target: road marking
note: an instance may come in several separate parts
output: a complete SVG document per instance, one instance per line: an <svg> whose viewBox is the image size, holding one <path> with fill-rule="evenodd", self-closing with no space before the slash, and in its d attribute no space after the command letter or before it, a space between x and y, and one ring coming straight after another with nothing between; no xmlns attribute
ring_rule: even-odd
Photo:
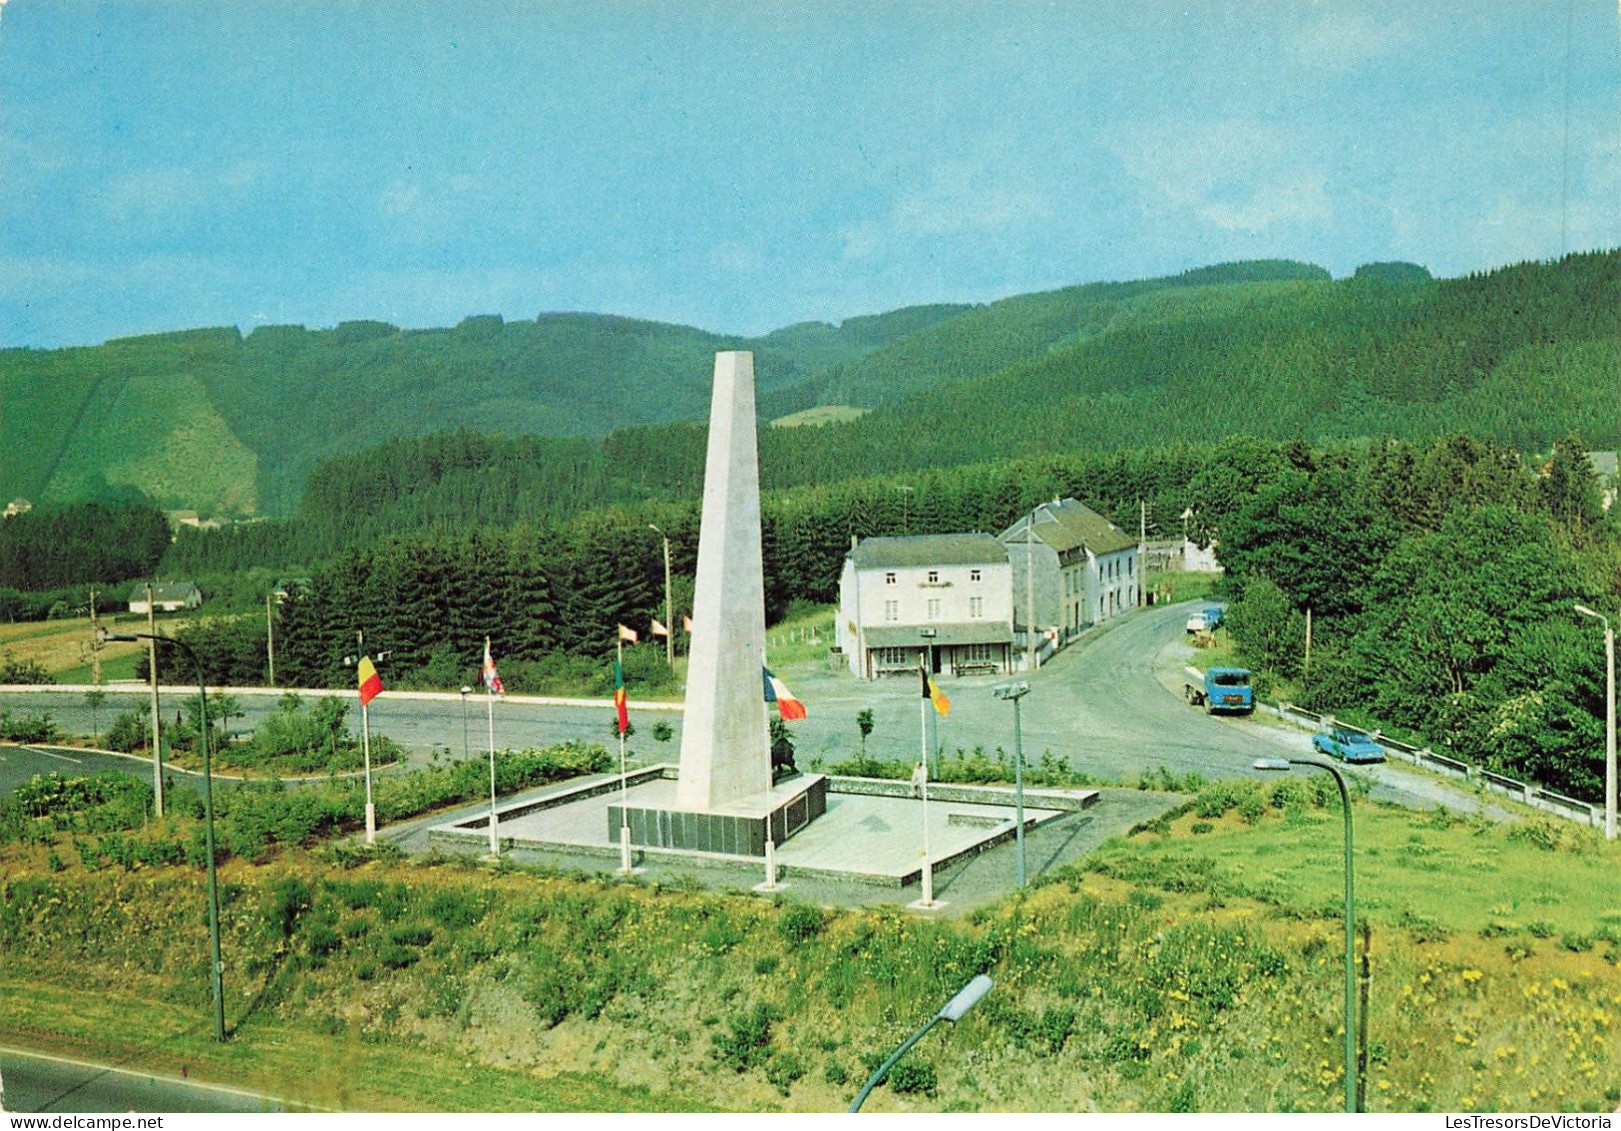
<svg viewBox="0 0 1621 1131"><path fill-rule="evenodd" d="M230 1094L249 1099L268 1101L283 1107L309 1111L317 1110L279 1097L227 1085L202 1082L196 1079L176 1077L153 1072L118 1067L0 1045L0 1054L57 1063L102 1073L108 1073L169 1084L186 1088Z"/></svg>

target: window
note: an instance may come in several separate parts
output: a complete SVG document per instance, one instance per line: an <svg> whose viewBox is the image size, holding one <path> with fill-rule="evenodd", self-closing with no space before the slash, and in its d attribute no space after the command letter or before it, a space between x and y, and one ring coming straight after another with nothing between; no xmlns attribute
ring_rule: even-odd
<svg viewBox="0 0 1621 1131"><path fill-rule="evenodd" d="M879 668L897 668L909 666L911 662L911 655L907 650L899 648L879 648L872 652Z"/></svg>
<svg viewBox="0 0 1621 1131"><path fill-rule="evenodd" d="M1134 577L1135 558L1131 558L1127 560L1128 568L1127 573L1129 577Z"/></svg>
<svg viewBox="0 0 1621 1131"><path fill-rule="evenodd" d="M937 584L939 581L939 574L938 570L930 570L927 574L927 580L929 584Z"/></svg>
<svg viewBox="0 0 1621 1131"><path fill-rule="evenodd" d="M897 576L895 572L891 571L885 573L885 585L893 585L897 583Z"/></svg>
<svg viewBox="0 0 1621 1131"><path fill-rule="evenodd" d="M970 581L975 582L981 581L981 570L977 569L970 569Z"/></svg>
<svg viewBox="0 0 1621 1131"><path fill-rule="evenodd" d="M971 619L983 618L983 598L979 597L971 597L969 600L969 615Z"/></svg>
<svg viewBox="0 0 1621 1131"><path fill-rule="evenodd" d="M927 603L927 619L932 621L940 619L941 607L941 603L940 599L930 599Z"/></svg>
<svg viewBox="0 0 1621 1131"><path fill-rule="evenodd" d="M884 618L886 622L897 622L899 619L899 601L886 601L884 604Z"/></svg>
<svg viewBox="0 0 1621 1131"><path fill-rule="evenodd" d="M1000 646L991 644L969 644L957 646L956 654L958 664L979 663L1000 663Z"/></svg>

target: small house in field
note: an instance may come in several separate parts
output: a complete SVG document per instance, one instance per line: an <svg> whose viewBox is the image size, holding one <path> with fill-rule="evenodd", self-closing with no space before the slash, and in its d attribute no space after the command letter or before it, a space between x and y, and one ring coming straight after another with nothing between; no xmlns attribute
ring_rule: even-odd
<svg viewBox="0 0 1621 1131"><path fill-rule="evenodd" d="M3 513L3 517L8 518L26 513L32 509L32 502L20 497L9 502Z"/></svg>
<svg viewBox="0 0 1621 1131"><path fill-rule="evenodd" d="M173 612L189 610L199 607L204 599L196 584L188 582L156 583L151 586L151 603L147 598L147 586L143 584L136 586L131 592L129 607L130 613L145 614L152 612Z"/></svg>

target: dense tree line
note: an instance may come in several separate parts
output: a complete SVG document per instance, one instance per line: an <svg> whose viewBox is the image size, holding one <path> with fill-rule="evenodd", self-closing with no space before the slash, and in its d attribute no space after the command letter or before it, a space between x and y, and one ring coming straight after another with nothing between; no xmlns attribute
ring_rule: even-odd
<svg viewBox="0 0 1621 1131"><path fill-rule="evenodd" d="M1322 450L1282 444L1260 461L1252 444L1224 444L1194 482L1212 488L1200 526L1217 541L1236 600L1230 616L1234 636L1268 681L1287 681L1301 701L1321 711L1353 713L1371 724L1406 729L1473 762L1587 797L1596 797L1602 780L1603 669L1598 634L1572 611L1576 602L1621 614L1621 530L1601 508L1590 464L1579 438L1567 437L1543 466L1533 468L1511 449L1458 437L1422 449L1398 442ZM1311 614L1310 666L1307 662L1307 612Z"/></svg>
<svg viewBox="0 0 1621 1131"><path fill-rule="evenodd" d="M49 590L90 583L115 584L137 577L150 576L171 543L167 519L160 510L145 504L108 505L97 502L58 507L41 506L0 521L0 585L11 591Z"/></svg>

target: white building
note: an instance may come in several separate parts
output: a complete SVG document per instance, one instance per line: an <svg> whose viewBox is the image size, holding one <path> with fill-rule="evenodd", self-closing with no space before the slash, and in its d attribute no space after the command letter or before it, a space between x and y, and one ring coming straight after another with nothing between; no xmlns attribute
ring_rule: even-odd
<svg viewBox="0 0 1621 1131"><path fill-rule="evenodd" d="M151 586L151 603L147 599L147 588L144 583L135 587L131 594L128 607L131 613L144 614L152 612L154 605L157 612L172 612L188 610L200 606L203 599L201 592L195 584L188 582L178 583L156 583Z"/></svg>
<svg viewBox="0 0 1621 1131"><path fill-rule="evenodd" d="M1124 531L1073 498L1040 504L998 536L1009 554L1014 620L1021 644L1025 642L1024 625L1033 615L1037 633L1051 635L1060 646L1086 627L1120 616L1138 606L1141 574L1137 541Z"/></svg>
<svg viewBox="0 0 1621 1131"><path fill-rule="evenodd" d="M921 659L934 674L1002 673L1008 671L1012 638L1011 582L1007 550L995 537L980 533L869 538L858 542L846 556L841 579L837 640L853 673L863 678L917 671Z"/></svg>

